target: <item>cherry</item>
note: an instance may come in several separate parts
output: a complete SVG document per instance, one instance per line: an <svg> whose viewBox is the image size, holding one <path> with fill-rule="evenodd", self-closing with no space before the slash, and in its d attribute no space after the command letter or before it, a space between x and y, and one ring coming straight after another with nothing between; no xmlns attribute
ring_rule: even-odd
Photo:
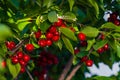
<svg viewBox="0 0 120 80"><path fill-rule="evenodd" d="M12 56L12 58L11 59L13 64L17 64L19 61L17 56Z"/></svg>
<svg viewBox="0 0 120 80"><path fill-rule="evenodd" d="M53 64L52 60L48 60L47 62L49 65Z"/></svg>
<svg viewBox="0 0 120 80"><path fill-rule="evenodd" d="M87 41L80 41L80 46L85 47L87 46Z"/></svg>
<svg viewBox="0 0 120 80"><path fill-rule="evenodd" d="M81 62L86 62L88 60L88 56L85 56L81 58Z"/></svg>
<svg viewBox="0 0 120 80"><path fill-rule="evenodd" d="M52 25L51 26L48 30L49 32L53 33L57 31L56 27Z"/></svg>
<svg viewBox="0 0 120 80"><path fill-rule="evenodd" d="M6 45L9 50L11 50L15 48L15 42L11 41L9 42L7 42Z"/></svg>
<svg viewBox="0 0 120 80"><path fill-rule="evenodd" d="M118 26L120 25L120 21L118 20L114 20L114 24Z"/></svg>
<svg viewBox="0 0 120 80"><path fill-rule="evenodd" d="M33 44L26 44L25 47L26 50L30 52L34 50L34 48Z"/></svg>
<svg viewBox="0 0 120 80"><path fill-rule="evenodd" d="M58 21L53 24L57 27L59 27L63 24L63 20L62 19L58 19Z"/></svg>
<svg viewBox="0 0 120 80"><path fill-rule="evenodd" d="M78 54L80 51L78 47L75 47L74 52L74 54Z"/></svg>
<svg viewBox="0 0 120 80"><path fill-rule="evenodd" d="M46 45L46 40L45 39L41 39L38 41L38 45L42 47L45 47Z"/></svg>
<svg viewBox="0 0 120 80"><path fill-rule="evenodd" d="M27 62L30 60L30 56L26 54L24 54L23 59L26 63Z"/></svg>
<svg viewBox="0 0 120 80"><path fill-rule="evenodd" d="M22 66L26 66L26 62L22 59L20 60L19 61L20 65Z"/></svg>
<svg viewBox="0 0 120 80"><path fill-rule="evenodd" d="M23 58L23 54L22 51L18 51L17 54L17 55L19 59Z"/></svg>
<svg viewBox="0 0 120 80"><path fill-rule="evenodd" d="M46 38L49 39L51 39L53 37L53 33L49 32L46 33Z"/></svg>
<svg viewBox="0 0 120 80"><path fill-rule="evenodd" d="M66 27L66 24L63 23L61 26L62 27Z"/></svg>
<svg viewBox="0 0 120 80"><path fill-rule="evenodd" d="M52 45L52 41L48 39L47 38L46 43L47 46L51 46Z"/></svg>
<svg viewBox="0 0 120 80"><path fill-rule="evenodd" d="M55 33L54 31L54 36L57 35L55 36L59 36L59 32L57 31Z"/></svg>
<svg viewBox="0 0 120 80"><path fill-rule="evenodd" d="M57 57L54 57L53 59L53 63L56 64L60 63L59 62Z"/></svg>
<svg viewBox="0 0 120 80"><path fill-rule="evenodd" d="M6 61L2 61L1 65L4 69L6 66Z"/></svg>
<svg viewBox="0 0 120 80"><path fill-rule="evenodd" d="M79 40L83 41L86 40L86 35L84 33L80 32L78 35Z"/></svg>
<svg viewBox="0 0 120 80"><path fill-rule="evenodd" d="M116 20L118 15L118 13L116 12L112 12L114 13L110 14L110 18L113 18L111 19Z"/></svg>
<svg viewBox="0 0 120 80"><path fill-rule="evenodd" d="M86 61L85 62L86 66L91 67L93 65L93 61L92 60L88 60Z"/></svg>
<svg viewBox="0 0 120 80"><path fill-rule="evenodd" d="M100 37L100 39L104 40L105 38L104 34L101 34Z"/></svg>
<svg viewBox="0 0 120 80"><path fill-rule="evenodd" d="M96 51L100 54L104 52L104 48L100 48Z"/></svg>
<svg viewBox="0 0 120 80"><path fill-rule="evenodd" d="M109 45L107 44L105 44L103 48L105 49L103 50L108 50L109 49Z"/></svg>
<svg viewBox="0 0 120 80"><path fill-rule="evenodd" d="M59 40L60 36L56 36L58 35L54 36L53 35L52 41L56 41L55 42Z"/></svg>
<svg viewBox="0 0 120 80"><path fill-rule="evenodd" d="M38 30L38 31L34 33L36 38L39 39L41 36L42 35L41 30Z"/></svg>
<svg viewBox="0 0 120 80"><path fill-rule="evenodd" d="M25 71L25 67L23 65L20 70L20 73L24 73Z"/></svg>

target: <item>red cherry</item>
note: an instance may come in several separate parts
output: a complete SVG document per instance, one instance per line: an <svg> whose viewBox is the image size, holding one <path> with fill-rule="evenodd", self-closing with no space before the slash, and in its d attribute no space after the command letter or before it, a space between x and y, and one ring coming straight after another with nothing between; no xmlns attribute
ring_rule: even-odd
<svg viewBox="0 0 120 80"><path fill-rule="evenodd" d="M19 61L17 56L12 56L12 58L11 59L13 64L17 64Z"/></svg>
<svg viewBox="0 0 120 80"><path fill-rule="evenodd" d="M114 12L111 14L110 13L110 18L113 18L111 19L116 20L118 15L118 13Z"/></svg>
<svg viewBox="0 0 120 80"><path fill-rule="evenodd" d="M59 40L60 36L53 36L52 41L56 41L55 42Z"/></svg>
<svg viewBox="0 0 120 80"><path fill-rule="evenodd" d="M53 33L57 31L56 27L52 25L51 26L48 30L49 32Z"/></svg>
<svg viewBox="0 0 120 80"><path fill-rule="evenodd" d="M114 20L114 24L118 26L120 25L120 21L118 20Z"/></svg>
<svg viewBox="0 0 120 80"><path fill-rule="evenodd" d="M25 71L25 67L23 65L20 70L20 73L24 73Z"/></svg>
<svg viewBox="0 0 120 80"><path fill-rule="evenodd" d="M26 44L25 47L26 50L30 52L34 50L34 48L33 44Z"/></svg>
<svg viewBox="0 0 120 80"><path fill-rule="evenodd" d="M54 57L53 59L53 63L56 64L60 63L59 62L57 57Z"/></svg>
<svg viewBox="0 0 120 80"><path fill-rule="evenodd" d="M22 59L20 60L19 61L20 65L22 66L26 66L26 62Z"/></svg>
<svg viewBox="0 0 120 80"><path fill-rule="evenodd" d="M87 46L87 41L80 41L80 46L85 47Z"/></svg>
<svg viewBox="0 0 120 80"><path fill-rule="evenodd" d="M69 29L74 32L77 31L72 27L69 28Z"/></svg>
<svg viewBox="0 0 120 80"><path fill-rule="evenodd" d="M41 39L38 41L38 45L42 47L45 47L46 45L46 40L45 39Z"/></svg>
<svg viewBox="0 0 120 80"><path fill-rule="evenodd" d="M85 56L81 58L81 62L86 62L88 60L88 56Z"/></svg>
<svg viewBox="0 0 120 80"><path fill-rule="evenodd" d="M53 61L52 60L48 60L47 62L49 65L53 64Z"/></svg>
<svg viewBox="0 0 120 80"><path fill-rule="evenodd" d="M24 54L23 59L26 63L27 62L30 60L30 56L26 54Z"/></svg>
<svg viewBox="0 0 120 80"><path fill-rule="evenodd" d="M100 54L104 52L104 48L100 48L96 51Z"/></svg>
<svg viewBox="0 0 120 80"><path fill-rule="evenodd" d="M86 66L91 67L93 65L93 61L92 60L88 60L84 63L86 63Z"/></svg>
<svg viewBox="0 0 120 80"><path fill-rule="evenodd" d="M52 41L48 39L46 41L47 46L51 46L52 45Z"/></svg>
<svg viewBox="0 0 120 80"><path fill-rule="evenodd" d="M66 24L63 23L61 26L62 27L66 27Z"/></svg>
<svg viewBox="0 0 120 80"><path fill-rule="evenodd" d="M53 37L53 33L49 32L46 33L46 38L49 39L51 39Z"/></svg>
<svg viewBox="0 0 120 80"><path fill-rule="evenodd" d="M38 31L34 33L36 38L39 39L41 36L42 35L41 30L38 30Z"/></svg>
<svg viewBox="0 0 120 80"><path fill-rule="evenodd" d="M63 20L62 19L58 19L58 21L53 24L57 27L59 27L63 24Z"/></svg>
<svg viewBox="0 0 120 80"><path fill-rule="evenodd" d="M74 54L78 54L80 51L78 47L75 47L74 52Z"/></svg>
<svg viewBox="0 0 120 80"><path fill-rule="evenodd" d="M108 50L109 49L109 45L107 44L105 44L103 48L105 49L103 50Z"/></svg>
<svg viewBox="0 0 120 80"><path fill-rule="evenodd" d="M23 54L22 51L18 51L17 54L17 55L19 59L23 58Z"/></svg>
<svg viewBox="0 0 120 80"><path fill-rule="evenodd" d="M6 61L2 61L1 65L4 69L6 66Z"/></svg>
<svg viewBox="0 0 120 80"><path fill-rule="evenodd" d="M54 36L59 36L60 35L58 31L56 31L55 33L54 31Z"/></svg>
<svg viewBox="0 0 120 80"><path fill-rule="evenodd" d="M79 40L83 41L86 40L86 35L85 34L80 32L78 35Z"/></svg>
<svg viewBox="0 0 120 80"><path fill-rule="evenodd" d="M105 38L104 34L101 34L100 37L100 39L104 40Z"/></svg>
<svg viewBox="0 0 120 80"><path fill-rule="evenodd" d="M14 49L16 45L15 42L11 41L9 42L7 42L6 45L9 50L13 50Z"/></svg>

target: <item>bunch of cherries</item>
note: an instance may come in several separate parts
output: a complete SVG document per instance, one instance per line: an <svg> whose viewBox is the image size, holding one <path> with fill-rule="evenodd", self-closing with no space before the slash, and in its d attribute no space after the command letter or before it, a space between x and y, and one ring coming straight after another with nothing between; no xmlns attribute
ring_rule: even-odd
<svg viewBox="0 0 120 80"><path fill-rule="evenodd" d="M120 20L118 18L118 13L117 12L113 12L112 14L111 12L109 19L108 17L108 22L111 22L118 26L120 26Z"/></svg>
<svg viewBox="0 0 120 80"><path fill-rule="evenodd" d="M53 22L55 23L49 27L45 34L45 38L41 38L42 34L44 35L41 30L38 30L36 33L35 31L35 36L38 41L38 45L42 47L51 46L53 42L55 42L59 40L60 38L60 34L57 29L57 27L65 26L62 19L58 19L58 21L57 22Z"/></svg>
<svg viewBox="0 0 120 80"><path fill-rule="evenodd" d="M58 64L58 60L57 56L48 52L44 51L40 53L40 57L36 60L35 58L35 64L36 62L37 66L46 67L50 65L57 64ZM38 63L38 61L39 61L39 62Z"/></svg>

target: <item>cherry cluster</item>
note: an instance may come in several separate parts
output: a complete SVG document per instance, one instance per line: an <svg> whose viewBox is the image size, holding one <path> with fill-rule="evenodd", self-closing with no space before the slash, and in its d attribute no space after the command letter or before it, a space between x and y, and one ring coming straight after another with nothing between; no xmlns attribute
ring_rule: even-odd
<svg viewBox="0 0 120 80"><path fill-rule="evenodd" d="M21 66L20 72L23 73L25 72L25 68L30 59L30 56L26 54L25 55L22 51L18 51L15 55L11 56L12 63L15 64L19 63Z"/></svg>
<svg viewBox="0 0 120 80"><path fill-rule="evenodd" d="M57 27L65 26L65 24L64 24L62 19L58 19L58 21L54 23L54 24L50 26L45 34L45 38L41 38L42 35L44 35L41 30L37 30L39 31L35 32L35 36L38 41L38 45L42 47L51 46L53 42L55 42L59 40L60 38L60 34L57 29Z"/></svg>
<svg viewBox="0 0 120 80"><path fill-rule="evenodd" d="M40 57L36 60L35 61L37 64L37 66L45 67L53 64L58 64L58 60L57 56L48 52L44 51L40 53ZM39 62L38 63L38 61L39 61Z"/></svg>
<svg viewBox="0 0 120 80"><path fill-rule="evenodd" d="M9 51L10 49L10 51L14 49L16 45L15 42L12 41L8 42L10 41L6 42L6 46Z"/></svg>
<svg viewBox="0 0 120 80"><path fill-rule="evenodd" d="M118 26L120 26L120 20L116 18L118 18L118 13L117 12L113 12L112 14L111 12L109 19L108 17L108 22L111 22Z"/></svg>

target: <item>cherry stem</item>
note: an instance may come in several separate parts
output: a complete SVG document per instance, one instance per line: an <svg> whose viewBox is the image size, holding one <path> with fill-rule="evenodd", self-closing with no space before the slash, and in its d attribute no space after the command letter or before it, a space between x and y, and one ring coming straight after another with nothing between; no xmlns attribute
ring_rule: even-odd
<svg viewBox="0 0 120 80"><path fill-rule="evenodd" d="M73 55L72 55L69 60L67 64L66 64L64 69L63 70L59 78L57 79L60 80L64 80L72 65L73 57Z"/></svg>
<svg viewBox="0 0 120 80"><path fill-rule="evenodd" d="M30 79L30 80L34 80L28 69L26 67L26 71Z"/></svg>

